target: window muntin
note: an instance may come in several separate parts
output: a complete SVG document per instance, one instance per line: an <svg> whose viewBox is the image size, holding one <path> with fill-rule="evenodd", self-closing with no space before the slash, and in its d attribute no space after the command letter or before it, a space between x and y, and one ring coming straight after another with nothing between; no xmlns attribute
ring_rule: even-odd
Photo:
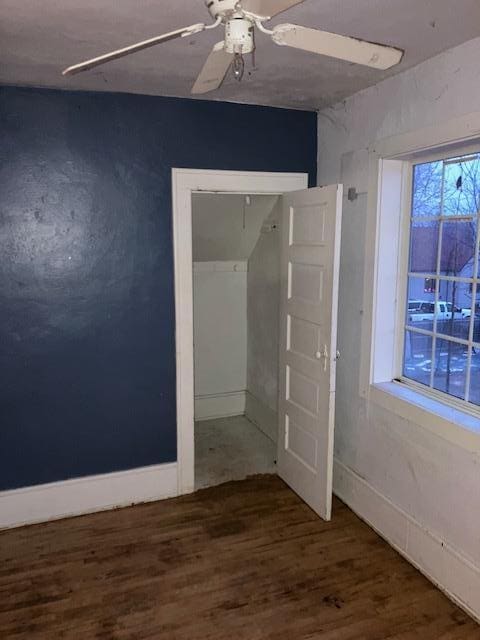
<svg viewBox="0 0 480 640"><path fill-rule="evenodd" d="M403 378L454 398L471 406L480 406L480 308L479 263L480 153L414 165L413 170L407 296L404 332L403 365Z"/></svg>

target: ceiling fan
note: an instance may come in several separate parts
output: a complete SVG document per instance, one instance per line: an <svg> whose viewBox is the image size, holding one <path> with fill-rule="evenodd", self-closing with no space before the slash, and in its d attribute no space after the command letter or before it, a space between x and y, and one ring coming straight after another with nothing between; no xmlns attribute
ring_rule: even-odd
<svg viewBox="0 0 480 640"><path fill-rule="evenodd" d="M67 76L86 71L108 62L174 39L188 36L223 25L225 30L224 40L214 46L191 90L191 94L202 94L217 89L222 83L231 66L235 78L241 81L244 71L244 55L255 52L254 28L270 36L276 45L287 46L383 70L387 69L399 63L403 55L403 50L336 34L292 24L279 24L270 29L266 28L263 23L278 14L302 2L304 0L204 0L214 22L208 25L201 23L182 28L97 57L69 67L63 71L63 75Z"/></svg>

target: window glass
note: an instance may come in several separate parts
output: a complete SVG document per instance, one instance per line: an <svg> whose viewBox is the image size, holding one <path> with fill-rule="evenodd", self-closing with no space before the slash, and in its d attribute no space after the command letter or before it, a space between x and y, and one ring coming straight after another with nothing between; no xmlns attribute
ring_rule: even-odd
<svg viewBox="0 0 480 640"><path fill-rule="evenodd" d="M436 274L437 269L438 249L440 234L440 224L438 220L430 221L419 221L417 220L412 223L411 231L410 254L410 273Z"/></svg>
<svg viewBox="0 0 480 640"><path fill-rule="evenodd" d="M480 305L479 264L480 154L465 156L414 165L413 178L407 299L403 371L403 376L473 405L480 405Z"/></svg>
<svg viewBox="0 0 480 640"><path fill-rule="evenodd" d="M415 326L419 328L433 330L435 292L425 294L424 287L424 278L410 277L408 280L408 298L407 321L407 325L411 326Z"/></svg>
<svg viewBox="0 0 480 640"><path fill-rule="evenodd" d="M436 282L436 278L427 278L425 279L424 288L424 293L435 293Z"/></svg>
<svg viewBox="0 0 480 640"><path fill-rule="evenodd" d="M440 273L445 276L472 277L473 273L473 262L475 253L477 230L476 219L466 221L444 222L442 225L442 241L441 250Z"/></svg>
<svg viewBox="0 0 480 640"><path fill-rule="evenodd" d="M432 354L432 337L412 331L405 331L404 356L404 375L415 381L425 385L430 386L431 376Z"/></svg>
<svg viewBox="0 0 480 640"><path fill-rule="evenodd" d="M468 349L463 345L449 340L437 339L435 345L435 353L434 368L433 385L436 390L441 391L459 398L464 399L465 393L466 376L468 355Z"/></svg>
<svg viewBox="0 0 480 640"><path fill-rule="evenodd" d="M471 370L470 389L469 398L472 403L476 405L480 406L480 347L474 347L471 358Z"/></svg>
<svg viewBox="0 0 480 640"><path fill-rule="evenodd" d="M414 167L413 193L412 200L412 214L414 217L419 216L439 216L441 212L443 168L443 161L420 164Z"/></svg>
<svg viewBox="0 0 480 640"><path fill-rule="evenodd" d="M478 192L478 186L480 183L480 156L476 155L472 155L461 158L453 159L444 161L443 195L443 214L452 216L477 214L480 202L480 195Z"/></svg>
<svg viewBox="0 0 480 640"><path fill-rule="evenodd" d="M468 341L469 337L472 302L472 297L468 283L454 280L439 279L439 309L437 316L436 332L443 335L456 337L462 340Z"/></svg>
<svg viewBox="0 0 480 640"><path fill-rule="evenodd" d="M480 351L480 291L478 288L472 307L473 337L473 342L477 345L479 345L478 351Z"/></svg>

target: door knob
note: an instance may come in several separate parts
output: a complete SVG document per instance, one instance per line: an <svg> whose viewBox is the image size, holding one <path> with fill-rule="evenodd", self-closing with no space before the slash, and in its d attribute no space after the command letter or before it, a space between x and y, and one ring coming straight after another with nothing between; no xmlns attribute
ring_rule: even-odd
<svg viewBox="0 0 480 640"><path fill-rule="evenodd" d="M328 357L329 357L327 345L325 344L323 348L323 352L319 351L318 350L315 354L315 358L318 360L324 359L324 368L323 366L325 373L327 370L327 365Z"/></svg>

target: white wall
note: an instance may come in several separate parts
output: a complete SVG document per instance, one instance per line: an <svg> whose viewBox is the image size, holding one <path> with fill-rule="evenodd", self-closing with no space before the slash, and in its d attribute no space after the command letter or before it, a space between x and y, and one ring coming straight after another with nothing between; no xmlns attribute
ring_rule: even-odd
<svg viewBox="0 0 480 640"><path fill-rule="evenodd" d="M258 239L263 222L275 203L278 196L262 195L249 195L249 206L244 195L230 194L194 193L192 197L193 214L192 221L192 238L193 258L194 262L205 261L238 261L248 259Z"/></svg>
<svg viewBox="0 0 480 640"><path fill-rule="evenodd" d="M265 223L264 228L248 261L247 298L247 316L248 338L246 416L276 443L277 437L278 354L279 344L280 265L280 234L278 226L281 213L281 199L273 208ZM272 225L276 225L276 229L272 230Z"/></svg>
<svg viewBox="0 0 480 640"><path fill-rule="evenodd" d="M245 409L246 371L247 355L247 314L246 310L247 280L247 262L227 262L194 262L194 351L195 419L205 419L222 416L243 414Z"/></svg>
<svg viewBox="0 0 480 640"><path fill-rule="evenodd" d="M417 67L383 82L319 114L319 155L318 184L344 182L346 188L354 186L361 195L354 203L344 201L339 311L339 347L342 353L338 365L335 450L335 491L397 547L471 612L480 618L480 456L437 436L416 423L406 420L360 396L360 363L362 351L371 348L362 342L363 294L365 265L372 255L365 255L365 245L368 180L368 147L374 141L427 127L480 109L480 85L479 78L480 38L439 56Z"/></svg>
<svg viewBox="0 0 480 640"><path fill-rule="evenodd" d="M249 417L268 433L275 431L276 417L273 413L274 382L263 379L254 387L260 392L255 395L247 394L247 261L257 245L264 246L262 226L278 200L278 196L262 195L251 195L247 205L244 195L226 194L193 193L192 240L194 263L194 326L195 416L196 420L244 414L247 402ZM272 348L277 352L277 319L267 306L275 301L275 295L270 295L271 259L258 257L254 259L256 278L250 293L252 321L256 305L265 312L256 318L261 327L251 325L250 356L258 350L254 370L263 368L271 379L273 362Z"/></svg>

